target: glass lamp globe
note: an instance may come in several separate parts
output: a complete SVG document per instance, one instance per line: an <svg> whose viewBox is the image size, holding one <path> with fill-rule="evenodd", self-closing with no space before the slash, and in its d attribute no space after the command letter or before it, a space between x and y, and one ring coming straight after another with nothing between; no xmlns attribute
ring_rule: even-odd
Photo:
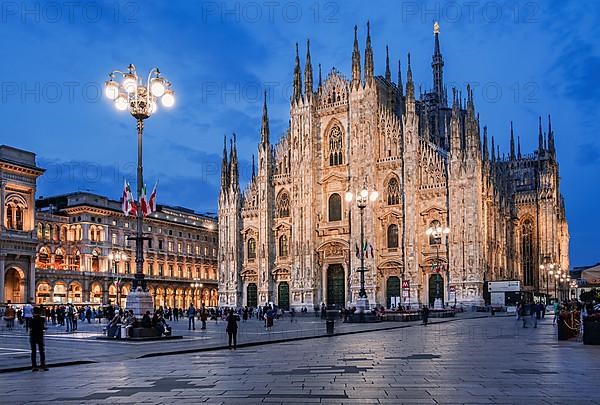
<svg viewBox="0 0 600 405"><path fill-rule="evenodd" d="M366 199L368 196L368 191L366 189L362 189L364 190L361 190L360 195L363 199Z"/></svg>
<svg viewBox="0 0 600 405"><path fill-rule="evenodd" d="M174 92L171 90L166 90L161 98L161 99L163 106L167 107L168 108L173 106L175 102Z"/></svg>
<svg viewBox="0 0 600 405"><path fill-rule="evenodd" d="M165 89L164 80L161 78L156 77L156 78L151 79L151 83L150 88L152 94L156 97L161 97L165 93Z"/></svg>
<svg viewBox="0 0 600 405"><path fill-rule="evenodd" d="M127 97L123 94L120 94L115 100L115 105L118 110L123 111L127 109L128 105Z"/></svg>
<svg viewBox="0 0 600 405"><path fill-rule="evenodd" d="M121 255L121 259L124 261L127 261L128 259L128 257L126 253L122 253Z"/></svg>
<svg viewBox="0 0 600 405"><path fill-rule="evenodd" d="M106 97L112 100L115 100L119 95L119 88L118 83L117 83L111 79L105 83L105 90L104 92Z"/></svg>
<svg viewBox="0 0 600 405"><path fill-rule="evenodd" d="M376 201L378 197L378 193L377 191L373 191L370 195L370 199L372 202Z"/></svg>
<svg viewBox="0 0 600 405"><path fill-rule="evenodd" d="M150 114L154 114L157 110L157 103L155 101L151 101L149 106Z"/></svg>
<svg viewBox="0 0 600 405"><path fill-rule="evenodd" d="M122 84L124 89L127 93L134 93L137 87L137 79L136 75L131 73L126 73L124 77Z"/></svg>
<svg viewBox="0 0 600 405"><path fill-rule="evenodd" d="M353 193L349 191L345 193L345 198L346 202L350 203L351 201L352 203L353 197Z"/></svg>

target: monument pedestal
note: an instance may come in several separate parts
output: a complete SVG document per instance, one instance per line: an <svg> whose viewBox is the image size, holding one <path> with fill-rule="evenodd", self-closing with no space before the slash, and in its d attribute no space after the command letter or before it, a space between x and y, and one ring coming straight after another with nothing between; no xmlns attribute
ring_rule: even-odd
<svg viewBox="0 0 600 405"><path fill-rule="evenodd" d="M140 287L139 290L130 292L127 296L126 305L125 310L132 310L137 319L141 319L146 312L146 311L150 311L150 314L153 314L154 308L151 294L146 291L142 291Z"/></svg>
<svg viewBox="0 0 600 405"><path fill-rule="evenodd" d="M358 298L356 307L357 309L360 313L368 311L370 309L369 304L368 298L366 297L362 297Z"/></svg>
<svg viewBox="0 0 600 405"><path fill-rule="evenodd" d="M434 309L439 310L439 309L443 309L443 303L441 298L436 298L434 302Z"/></svg>

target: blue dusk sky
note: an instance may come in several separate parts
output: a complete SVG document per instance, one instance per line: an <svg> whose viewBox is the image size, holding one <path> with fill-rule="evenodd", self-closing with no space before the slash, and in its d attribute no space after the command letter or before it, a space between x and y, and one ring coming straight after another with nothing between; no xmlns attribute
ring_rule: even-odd
<svg viewBox="0 0 600 405"><path fill-rule="evenodd" d="M299 41L302 67L306 52L306 40L310 38L315 81L318 63L322 64L324 78L333 67L350 76L353 26L357 25L363 63L367 19L371 22L376 74L383 75L385 66L385 45L389 45L393 80L397 78L398 58L405 76L406 55L410 50L415 81L423 90L432 88L431 59L433 48L432 22L439 21L441 47L445 62L445 83L464 89L471 82L477 111L504 154L508 150L511 119L524 153L531 153L537 145L538 116L543 116L544 130L551 114L570 231L572 267L600 262L597 233L600 195L600 87L600 48L597 31L600 7L596 2L564 1L427 2L423 1L301 1L246 2L146 1L28 1L2 2L0 13L2 127L0 142L35 152L46 173L39 181L38 197L86 189L118 200L124 177L135 183L136 132L134 118L117 110L100 92L109 72L134 63L142 74L157 66L172 83L178 97L174 109L161 109L145 123L144 162L145 177L149 188L160 178L159 203L189 207L199 212L216 212L223 135L236 132L244 184L250 175L250 162L259 140L263 90L267 89L273 143L284 132L289 120L289 101L296 45Z"/></svg>

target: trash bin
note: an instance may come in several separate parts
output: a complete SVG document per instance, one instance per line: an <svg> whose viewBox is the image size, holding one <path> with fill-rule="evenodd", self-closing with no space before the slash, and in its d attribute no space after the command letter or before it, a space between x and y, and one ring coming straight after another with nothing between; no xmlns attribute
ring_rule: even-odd
<svg viewBox="0 0 600 405"><path fill-rule="evenodd" d="M127 333L127 326L125 325L121 325L121 333L120 335L121 339L125 339L128 338Z"/></svg>
<svg viewBox="0 0 600 405"><path fill-rule="evenodd" d="M327 334L329 335L333 335L334 331L334 325L335 321L333 320L327 320L326 322L326 326Z"/></svg>

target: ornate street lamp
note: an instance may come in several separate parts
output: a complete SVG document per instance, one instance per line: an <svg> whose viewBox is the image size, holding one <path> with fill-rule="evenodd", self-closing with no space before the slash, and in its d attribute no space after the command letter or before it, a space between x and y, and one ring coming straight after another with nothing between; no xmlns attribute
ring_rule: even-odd
<svg viewBox="0 0 600 405"><path fill-rule="evenodd" d="M440 225L436 226L430 226L425 232L428 237L432 237L436 240L436 257L435 266L436 272L439 272L440 261L439 258L439 246L441 243L442 234L446 238L445 242L447 246L448 240L447 241L450 230L448 227L443 227ZM439 278L436 281L437 288L436 295L436 299L442 299L443 302L443 297L439 297L439 290L440 292L439 283ZM446 271L447 285L449 291L449 269L447 265ZM455 304L456 302L456 294L455 296ZM439 244L437 241L439 239Z"/></svg>
<svg viewBox="0 0 600 405"><path fill-rule="evenodd" d="M365 288L364 274L366 270L364 262L365 255L364 230L364 210L368 204L368 202L375 202L379 195L377 191L368 191L365 186L360 192L355 194L349 191L345 195L346 202L350 203L355 200L360 211L360 239L361 243L360 252L360 266L357 270L360 274L360 283L359 298L357 303L357 307L362 314L369 306L368 300Z"/></svg>
<svg viewBox="0 0 600 405"><path fill-rule="evenodd" d="M114 250L116 251L111 252L108 257L111 261L113 265L113 270L112 268L114 274L113 279L113 283L117 289L116 294L116 300L118 305L121 306L120 299L120 285L123 277L118 274L118 265L120 261L124 261L128 260L128 256L125 252L118 250Z"/></svg>
<svg viewBox="0 0 600 405"><path fill-rule="evenodd" d="M121 111L127 110L137 121L138 146L137 155L137 195L136 236L130 239L136 240L136 271L133 283L133 290L127 297L127 307L134 310L135 315L142 316L146 310L153 310L152 297L147 291L143 271L143 241L148 238L143 236L143 215L140 201L143 185L142 149L143 129L143 122L157 111L158 98L164 107L172 107L175 102L174 93L169 82L162 77L158 68L151 69L147 77L147 81L143 83L143 78L138 76L134 65L130 64L126 72L116 70L109 74L110 79L105 83L105 95L115 103L115 107Z"/></svg>
<svg viewBox="0 0 600 405"><path fill-rule="evenodd" d="M197 289L200 288L200 290L203 286L203 284L198 282L193 282L192 281L191 286L193 290L192 299L192 300L196 305L196 301Z"/></svg>

